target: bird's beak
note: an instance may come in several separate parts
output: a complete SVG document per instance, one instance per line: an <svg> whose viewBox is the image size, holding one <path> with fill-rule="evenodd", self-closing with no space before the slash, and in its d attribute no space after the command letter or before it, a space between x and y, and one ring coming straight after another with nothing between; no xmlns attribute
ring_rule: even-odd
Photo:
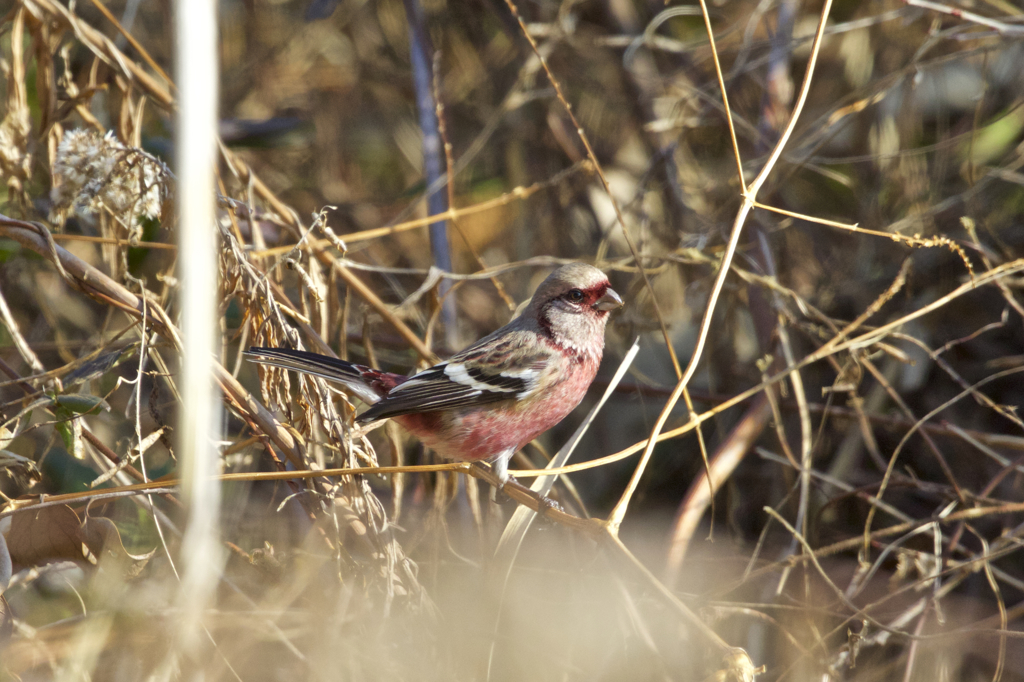
<svg viewBox="0 0 1024 682"><path fill-rule="evenodd" d="M597 310L602 311L610 311L622 306L623 302L620 296L612 289L608 288L603 296L596 300L592 307Z"/></svg>

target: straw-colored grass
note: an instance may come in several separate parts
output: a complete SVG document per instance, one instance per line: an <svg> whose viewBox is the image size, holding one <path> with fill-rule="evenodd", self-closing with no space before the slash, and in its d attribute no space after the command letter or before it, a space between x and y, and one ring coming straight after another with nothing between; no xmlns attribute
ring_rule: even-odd
<svg viewBox="0 0 1024 682"><path fill-rule="evenodd" d="M962 7L922 1L808 5L746 2L687 8L623 4L348 2L218 4L220 123L211 252L181 243L190 208L178 118L184 66L174 68L168 5L14 0L0 34L0 680L278 679L599 680L1018 680L1024 580L1020 562L1024 434L1023 210L1024 123L1019 10L1000 0ZM628 303L609 325L605 365L583 408L512 461L517 479L491 504L488 466L440 461L392 424L366 433L352 428L359 402L319 380L243 363L246 346L298 346L408 373L503 325L554 264L582 259L604 268ZM186 381L188 260L213 259L218 282L199 291L215 311L217 338L209 367L222 411L199 407ZM423 136L437 135L441 174L425 178ZM415 97L432 98L440 129L427 131ZM431 49L432 79L412 66L420 49ZM446 209L427 215L425 196L444 196ZM427 236L443 220L450 247ZM204 452L215 471L189 467Z"/></svg>

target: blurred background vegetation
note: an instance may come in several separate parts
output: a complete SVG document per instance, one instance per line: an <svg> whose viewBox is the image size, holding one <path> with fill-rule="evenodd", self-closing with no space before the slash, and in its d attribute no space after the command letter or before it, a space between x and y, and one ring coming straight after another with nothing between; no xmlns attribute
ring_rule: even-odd
<svg viewBox="0 0 1024 682"><path fill-rule="evenodd" d="M689 396L702 426L657 444L621 529L622 547L557 520L538 519L514 562L494 548L515 501L491 507L478 479L450 472L225 483L220 533L229 555L200 646L184 648L171 633L181 519L175 480L177 264L174 188L173 6L170 1L14 0L3 5L0 29L0 493L0 680L143 679L743 679L751 670L725 665L720 642L742 648L767 680L1021 680L1022 675L1024 423L1024 310L1021 299L1024 241L1024 10L1008 0L970 0L946 6L917 0L841 0L833 5L805 109L757 200L795 215L755 209L747 219ZM406 373L502 326L557 262L581 259L601 266L627 301L609 325L604 368L580 410L513 461L513 467L541 466L569 438L638 335L641 352L573 456L574 463L641 448L678 379L666 341L686 364L743 194L701 7L625 0L518 2L522 26L503 0L224 0L220 2L220 204L222 349L227 416L221 454L225 474L437 461L397 428L351 438L352 403L309 379L257 373L238 353L248 345L299 345ZM760 171L790 118L822 7L818 2L723 0L709 7L746 183ZM632 454L570 475L551 494L572 515L607 518L638 463ZM431 179L420 98L439 116L449 152ZM448 246L428 235L428 202L457 209L446 223ZM692 417L680 400L664 428L682 430ZM160 493L131 494L122 487L165 477ZM523 31L533 38L565 96L561 101ZM734 404L722 405L777 374L785 378ZM713 471L715 506L708 506L703 448ZM33 509L40 495L91 494ZM789 370L828 345L840 348L790 374ZM110 277L89 279L71 257ZM591 159L565 102L594 148Z"/></svg>

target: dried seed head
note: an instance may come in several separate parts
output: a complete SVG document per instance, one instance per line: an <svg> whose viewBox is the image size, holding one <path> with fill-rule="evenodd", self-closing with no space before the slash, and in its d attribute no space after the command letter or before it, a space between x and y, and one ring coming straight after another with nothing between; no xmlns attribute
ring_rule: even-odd
<svg viewBox="0 0 1024 682"><path fill-rule="evenodd" d="M54 206L51 217L56 222L62 222L69 212L76 212L86 215L106 210L130 230L144 217L160 218L161 205L166 192L167 173L158 161L143 151L123 144L110 132L103 136L90 129L79 129L66 132L58 147L53 173L51 196Z"/></svg>

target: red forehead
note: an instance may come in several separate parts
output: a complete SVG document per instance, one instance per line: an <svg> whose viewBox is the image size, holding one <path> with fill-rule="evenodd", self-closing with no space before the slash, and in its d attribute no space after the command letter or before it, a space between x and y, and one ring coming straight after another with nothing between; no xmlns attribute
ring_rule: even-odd
<svg viewBox="0 0 1024 682"><path fill-rule="evenodd" d="M610 287L610 283L606 280L605 281L595 284L583 289L582 290L585 296L586 303L592 303L603 296Z"/></svg>

